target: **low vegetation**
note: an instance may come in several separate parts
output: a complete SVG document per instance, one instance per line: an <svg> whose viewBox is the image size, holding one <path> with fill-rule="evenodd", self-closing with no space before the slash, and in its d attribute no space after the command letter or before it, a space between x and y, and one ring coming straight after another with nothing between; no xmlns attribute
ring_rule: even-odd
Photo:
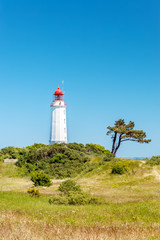
<svg viewBox="0 0 160 240"><path fill-rule="evenodd" d="M154 156L150 159L147 159L146 164L153 166L158 165L160 165L160 156Z"/></svg>
<svg viewBox="0 0 160 240"><path fill-rule="evenodd" d="M48 175L43 171L38 171L36 172L37 171L33 172L31 176L31 180L34 184L36 186L47 186L47 187L51 186L52 182L51 184L51 179L49 175Z"/></svg>
<svg viewBox="0 0 160 240"><path fill-rule="evenodd" d="M151 240L159 239L160 225L160 202L159 198L160 172L160 164L151 164L149 161L158 163L159 156L140 161L129 159L122 159L114 158L110 152L99 145L89 144L85 145L73 143L74 144L56 144L51 146L40 144L36 144L22 149L9 147L1 150L0 155L0 235L2 240L8 240L23 239L28 240L32 239L36 240L41 239L54 240L63 239L73 240L92 239L98 240L113 239ZM49 176L52 181L52 185L48 187L38 186L31 181L31 176L42 171ZM19 159L16 165L11 163L7 164L2 162L6 158L14 158ZM80 157L74 159L75 155ZM60 171L64 170L64 174Z"/></svg>
<svg viewBox="0 0 160 240"><path fill-rule="evenodd" d="M59 187L58 189L60 193L57 195L56 195L50 199L49 198L49 203L52 204L56 204L73 205L78 205L97 204L101 204L105 202L100 199L100 198L92 196L82 191L81 187L74 181L72 180L67 180L63 182L62 182Z"/></svg>
<svg viewBox="0 0 160 240"><path fill-rule="evenodd" d="M40 191L39 190L34 188L31 188L27 190L27 192L30 196L35 197L40 197Z"/></svg>
<svg viewBox="0 0 160 240"><path fill-rule="evenodd" d="M126 173L130 171L130 169L127 163L126 162L118 161L113 164L111 173L114 174L121 174L119 175Z"/></svg>
<svg viewBox="0 0 160 240"><path fill-rule="evenodd" d="M74 177L84 171L86 172L91 170L93 168L93 164L90 164L90 161L93 156L101 156L106 162L106 159L110 160L113 158L113 154L111 154L109 150L106 150L103 146L96 144L86 144L86 147L82 144L72 143L67 144L57 144L51 145L39 144L35 144L22 149L18 148L11 147L5 148L0 151L0 159L3 160L6 158L18 158L18 162L15 164L20 168L24 175L29 175L36 171L43 171L52 177L60 179Z"/></svg>

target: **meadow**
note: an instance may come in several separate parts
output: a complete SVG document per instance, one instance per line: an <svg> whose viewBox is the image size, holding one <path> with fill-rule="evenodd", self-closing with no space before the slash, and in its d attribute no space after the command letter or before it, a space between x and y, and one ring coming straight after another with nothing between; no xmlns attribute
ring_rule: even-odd
<svg viewBox="0 0 160 240"><path fill-rule="evenodd" d="M12 164L0 163L0 239L5 240L36 240L41 239L50 240L54 239L81 240L129 239L137 240L145 239L149 240L160 239L160 165L149 166L144 160L140 161L128 159L118 159L121 161L128 163L130 167L130 171L121 175L115 174L111 174L112 165L112 161L108 161L103 164L98 164L103 156L93 155L90 159L92 165L95 164L95 167L89 171L83 171L73 178L81 187L84 191L95 196L99 196L105 200L105 203L98 205L59 205L49 204L49 199L58 192L58 186L66 179L58 179L52 178L52 185L49 187L38 187L41 194L39 198L29 196L26 191L33 186L29 175L24 176L20 168Z"/></svg>

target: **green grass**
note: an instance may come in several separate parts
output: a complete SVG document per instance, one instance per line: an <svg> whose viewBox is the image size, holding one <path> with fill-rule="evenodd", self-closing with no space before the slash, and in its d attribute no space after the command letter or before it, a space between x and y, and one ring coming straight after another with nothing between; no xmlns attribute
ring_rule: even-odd
<svg viewBox="0 0 160 240"><path fill-rule="evenodd" d="M22 177L22 176L18 168L12 163L4 163L0 162L0 175L1 179L3 177L11 177L9 178L14 177Z"/></svg>
<svg viewBox="0 0 160 240"><path fill-rule="evenodd" d="M27 240L32 239L40 239L42 230L46 240L47 239L91 239L92 233L95 240L106 239L104 229L107 228L111 237L110 239L151 239L159 239L160 223L160 166L148 166L142 161L137 161L131 160L130 167L131 171L123 175L117 175L111 174L112 163L108 162L103 165L97 165L93 171L87 173L83 172L74 179L82 188L86 192L102 197L106 200L106 204L100 205L70 206L50 205L48 201L51 196L57 193L57 189L59 185L63 180L53 180L53 185L50 187L39 187L41 194L40 198L31 197L27 193L27 189L33 186L33 184L28 177L23 177L16 166L12 164L0 164L0 233L3 233L3 240L17 239L21 239L22 233L20 230L21 228L26 235L22 237ZM55 236L57 227L61 233L61 238L59 235ZM99 162L99 158L93 158L92 160L95 164ZM67 230L68 238L63 237ZM12 234L16 237L9 238ZM77 233L77 238L73 237ZM54 234L53 238L53 229L55 229ZM100 233L103 236L100 238ZM8 229L10 225L10 231Z"/></svg>
<svg viewBox="0 0 160 240"><path fill-rule="evenodd" d="M26 194L20 193L4 192L0 192L0 211L12 211L30 217L37 220L42 220L46 222L53 222L58 225L69 224L79 226L99 226L112 224L117 225L128 222L129 223L139 223L144 224L147 226L152 223L160 223L160 200L148 200L140 202L114 203L107 203L103 205L99 206L94 205L78 206L64 206L50 205L48 202L49 197L45 196L41 196L40 198L31 197Z"/></svg>
<svg viewBox="0 0 160 240"><path fill-rule="evenodd" d="M139 161L131 160L130 167L130 172L122 175L111 174L111 168L113 163L109 162L104 165L102 165L95 169L93 171L83 175L82 174L78 177L76 179L83 189L83 190L91 193L97 195L104 197L108 202L119 202L138 201L142 201L148 199L159 199L160 190L160 166L155 167L151 167L147 165L143 161ZM125 159L124 161L130 161Z"/></svg>

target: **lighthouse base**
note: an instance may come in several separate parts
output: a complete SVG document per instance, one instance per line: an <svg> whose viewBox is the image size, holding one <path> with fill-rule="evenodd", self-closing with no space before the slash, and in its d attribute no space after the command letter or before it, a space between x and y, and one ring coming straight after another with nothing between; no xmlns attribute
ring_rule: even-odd
<svg viewBox="0 0 160 240"><path fill-rule="evenodd" d="M51 145L55 143L67 143L67 141L49 141L50 146Z"/></svg>

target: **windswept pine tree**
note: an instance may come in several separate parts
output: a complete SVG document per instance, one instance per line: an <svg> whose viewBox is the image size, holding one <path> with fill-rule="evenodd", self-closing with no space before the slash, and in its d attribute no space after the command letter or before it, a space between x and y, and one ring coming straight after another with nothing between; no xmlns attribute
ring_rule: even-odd
<svg viewBox="0 0 160 240"><path fill-rule="evenodd" d="M134 130L134 126L135 126L134 122L130 121L127 125L124 120L125 119L120 119L117 121L115 121L115 123L113 127L109 126L106 128L110 130L107 133L107 135L111 135L113 141L112 145L112 149L111 153L113 153L115 157L117 152L122 142L128 141L132 141L142 143L147 143L151 142L151 139L145 139L146 137L146 133L142 130Z"/></svg>

